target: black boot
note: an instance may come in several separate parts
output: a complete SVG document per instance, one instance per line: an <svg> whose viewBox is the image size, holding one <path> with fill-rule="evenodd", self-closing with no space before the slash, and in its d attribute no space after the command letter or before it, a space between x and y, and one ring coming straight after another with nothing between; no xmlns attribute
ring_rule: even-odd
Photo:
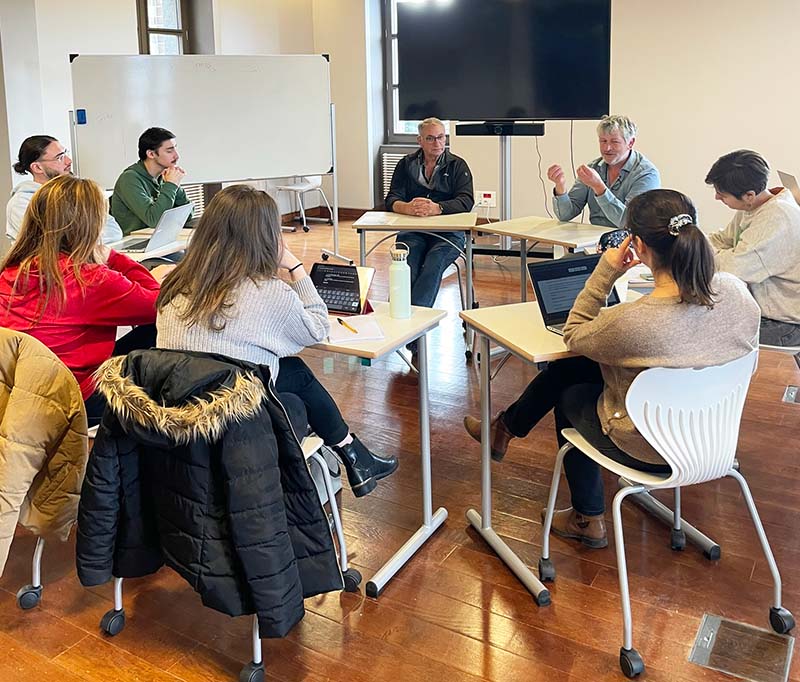
<svg viewBox="0 0 800 682"><path fill-rule="evenodd" d="M345 468L350 486L354 495L360 497L369 494L376 486L378 480L392 474L398 466L398 461L396 457L384 458L371 453L355 435L352 442L343 446L336 446L332 448L340 458Z"/></svg>

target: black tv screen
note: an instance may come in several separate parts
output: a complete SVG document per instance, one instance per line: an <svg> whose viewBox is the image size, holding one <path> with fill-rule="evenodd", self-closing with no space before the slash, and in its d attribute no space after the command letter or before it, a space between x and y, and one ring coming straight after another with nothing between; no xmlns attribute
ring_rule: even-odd
<svg viewBox="0 0 800 682"><path fill-rule="evenodd" d="M418 120L429 116L462 121L502 120L597 119L609 111L610 49L610 0L418 0L397 3L397 30L399 73L399 113L402 120Z"/></svg>

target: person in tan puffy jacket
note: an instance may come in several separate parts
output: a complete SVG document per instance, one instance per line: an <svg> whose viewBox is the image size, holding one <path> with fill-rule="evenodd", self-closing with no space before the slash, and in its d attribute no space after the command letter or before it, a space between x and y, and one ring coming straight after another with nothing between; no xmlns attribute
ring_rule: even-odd
<svg viewBox="0 0 800 682"><path fill-rule="evenodd" d="M0 328L0 576L3 570L18 522L37 535L54 536L65 541L77 517L79 496L88 457L88 440L85 408L77 381L67 367L43 344L27 334Z"/></svg>

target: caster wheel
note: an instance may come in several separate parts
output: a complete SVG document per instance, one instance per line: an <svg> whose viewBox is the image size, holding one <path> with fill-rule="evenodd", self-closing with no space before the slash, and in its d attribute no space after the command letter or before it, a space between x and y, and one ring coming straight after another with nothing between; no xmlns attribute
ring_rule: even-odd
<svg viewBox="0 0 800 682"><path fill-rule="evenodd" d="M467 361L470 361L471 360L473 355L472 351L468 350L466 350L465 353L465 357Z"/></svg>
<svg viewBox="0 0 800 682"><path fill-rule="evenodd" d="M791 631L795 626L795 621L792 614L786 609L782 607L771 607L769 617L770 623L774 631L779 634L785 634Z"/></svg>
<svg viewBox="0 0 800 682"><path fill-rule="evenodd" d="M111 637L115 636L123 630L125 625L125 617L124 608L118 611L111 609L102 618L100 624L101 630Z"/></svg>
<svg viewBox="0 0 800 682"><path fill-rule="evenodd" d="M706 558L712 561L718 561L721 557L721 547L718 545L714 545L703 553L705 554Z"/></svg>
<svg viewBox="0 0 800 682"><path fill-rule="evenodd" d="M32 608L38 605L41 599L42 590L42 586L35 587L31 585L26 585L17 592L17 603L20 609L27 610Z"/></svg>
<svg viewBox="0 0 800 682"><path fill-rule="evenodd" d="M329 219L327 222L331 227L334 224L332 220Z"/></svg>
<svg viewBox="0 0 800 682"><path fill-rule="evenodd" d="M675 529L673 528L671 531L670 546L673 551L684 551L686 543L686 538L685 534L683 530Z"/></svg>
<svg viewBox="0 0 800 682"><path fill-rule="evenodd" d="M321 257L323 261L327 261L329 259L329 255L324 253L321 256Z"/></svg>
<svg viewBox="0 0 800 682"><path fill-rule="evenodd" d="M556 571L551 559L540 558L538 564L539 579L543 582L554 582L556 575Z"/></svg>
<svg viewBox="0 0 800 682"><path fill-rule="evenodd" d="M303 226L303 231L304 233L308 233L310 230L311 229L307 226Z"/></svg>
<svg viewBox="0 0 800 682"><path fill-rule="evenodd" d="M619 660L621 669L625 676L632 679L644 672L645 668L642 658L635 649L627 650L621 647Z"/></svg>
<svg viewBox="0 0 800 682"><path fill-rule="evenodd" d="M263 663L256 664L252 662L245 666L244 666L239 675L239 682L264 682L265 678L265 672Z"/></svg>
<svg viewBox="0 0 800 682"><path fill-rule="evenodd" d="M350 568L343 573L344 581L344 591L349 592L357 592L362 579L360 572L353 568Z"/></svg>

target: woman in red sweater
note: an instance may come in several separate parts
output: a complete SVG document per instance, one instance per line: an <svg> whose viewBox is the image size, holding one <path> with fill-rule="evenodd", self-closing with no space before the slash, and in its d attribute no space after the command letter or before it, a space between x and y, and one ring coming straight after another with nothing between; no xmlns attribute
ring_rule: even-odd
<svg viewBox="0 0 800 682"><path fill-rule="evenodd" d="M108 358L135 348L155 345L155 302L159 292L158 271L152 273L131 259L102 245L100 239L107 212L107 203L98 185L90 180L64 175L47 182L35 193L27 210L19 236L0 268L0 326L28 333L47 345L74 374L80 386L91 425L101 418L104 404L94 393L93 372ZM118 325L145 325L139 327L115 343Z"/></svg>

